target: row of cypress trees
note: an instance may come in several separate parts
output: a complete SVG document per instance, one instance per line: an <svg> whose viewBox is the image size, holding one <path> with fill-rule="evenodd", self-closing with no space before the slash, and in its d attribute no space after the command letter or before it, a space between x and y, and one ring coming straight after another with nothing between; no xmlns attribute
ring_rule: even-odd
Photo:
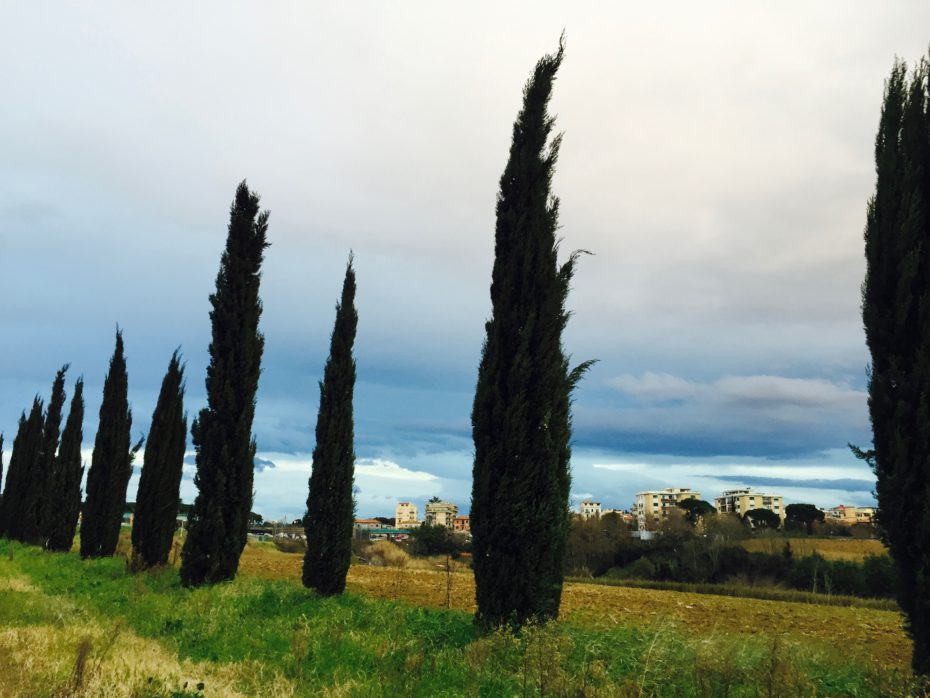
<svg viewBox="0 0 930 698"><path fill-rule="evenodd" d="M130 447L132 415L128 405L128 379L121 331L117 329L116 346L104 384L103 398L91 465L87 474L86 499L81 507L81 484L84 473L81 452L84 413L83 378L76 380L69 413L63 433L61 427L67 365L56 373L48 408L43 410L43 400L36 395L29 416L21 415L0 506L0 535L54 551L70 551L81 512L80 549L82 558L109 556L115 552L126 503L126 491L135 455L142 445L142 439ZM159 457L164 450L157 446L146 451L145 483L140 483L136 504L145 512L142 523L133 527L133 540L141 567L166 561L170 540L160 548L146 543L151 540L164 540L163 530L168 525L174 533L186 425L164 426L181 407L183 370L176 351L172 358L153 417L153 431L160 444L181 442L181 449L172 451L173 458Z"/></svg>
<svg viewBox="0 0 930 698"><path fill-rule="evenodd" d="M472 415L475 448L472 511L479 624L487 626L553 618L558 614L568 513L571 391L591 362L570 370L560 337L569 316L565 304L578 253L558 265L558 201L550 192L561 136L550 137L554 122L546 110L564 51L561 42L558 53L541 58L525 88L523 106L514 125L509 160L500 182L491 291L492 315L487 324ZM270 214L261 210L259 197L241 182L231 208L227 239L210 304L212 329L206 385L207 403L190 428L196 453L198 493L190 514L179 575L187 587L234 578L247 536L256 445L251 433L264 339L257 328L262 308L258 293ZM353 397L356 373L353 349L357 326L355 270L349 258L323 377L305 521L309 541L302 574L304 584L323 594L342 593L351 556L354 453ZM173 535L186 431L183 368L175 351L153 417L137 501L132 553L142 567L165 562ZM117 332L116 347L105 384L81 530L81 556L111 555L115 550L132 462L142 442L130 445L132 414L128 407L126 367L121 332ZM7 488L30 486L43 493L47 485L23 478L22 454L32 450L37 465L57 440L65 369L58 375L45 419L38 397L28 419L23 416L7 478ZM67 428L63 442L72 450L75 437ZM61 476L71 490L80 482L78 478Z"/></svg>

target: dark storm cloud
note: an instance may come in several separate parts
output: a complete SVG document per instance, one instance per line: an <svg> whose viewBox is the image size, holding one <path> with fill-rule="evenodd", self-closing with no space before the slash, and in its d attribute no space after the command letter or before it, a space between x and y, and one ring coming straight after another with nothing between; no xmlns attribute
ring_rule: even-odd
<svg viewBox="0 0 930 698"><path fill-rule="evenodd" d="M847 478L829 479L795 479L745 475L707 475L706 477L727 481L747 486L814 489L819 490L840 490L850 492L873 492L876 481Z"/></svg>

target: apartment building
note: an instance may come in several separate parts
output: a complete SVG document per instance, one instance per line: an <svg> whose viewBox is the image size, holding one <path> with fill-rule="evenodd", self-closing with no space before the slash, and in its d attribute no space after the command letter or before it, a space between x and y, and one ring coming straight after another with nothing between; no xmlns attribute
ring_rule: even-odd
<svg viewBox="0 0 930 698"><path fill-rule="evenodd" d="M723 494L715 498L715 507L719 513L733 513L743 516L749 511L755 509L765 509L776 513L783 522L785 517L782 495L778 495L753 492L750 488L741 488L723 492Z"/></svg>
<svg viewBox="0 0 930 698"><path fill-rule="evenodd" d="M580 503L579 509L580 515L583 519L596 518L601 515L601 503L588 500L585 500Z"/></svg>
<svg viewBox="0 0 930 698"><path fill-rule="evenodd" d="M453 503L439 501L441 502L430 502L426 504L425 513L425 522L430 525L441 525L449 528L453 528L454 521L458 514L458 509L457 505Z"/></svg>
<svg viewBox="0 0 930 698"><path fill-rule="evenodd" d="M407 526L415 526L419 525L418 514L418 509L415 504L408 502L399 502L395 511L395 527L400 528Z"/></svg>
<svg viewBox="0 0 930 698"><path fill-rule="evenodd" d="M635 497L633 512L636 517L638 530L642 531L646 530L668 516L668 512L677 506L678 502L688 499L700 499L700 492L694 491L689 488L667 488L663 490L638 492Z"/></svg>
<svg viewBox="0 0 930 698"><path fill-rule="evenodd" d="M825 511L825 516L827 520L834 521L850 525L859 523L864 524L871 524L875 513L875 508L871 507L858 507L842 504Z"/></svg>
<svg viewBox="0 0 930 698"><path fill-rule="evenodd" d="M470 533L470 517L467 515L463 515L459 516L456 516L453 521L453 531L461 533Z"/></svg>

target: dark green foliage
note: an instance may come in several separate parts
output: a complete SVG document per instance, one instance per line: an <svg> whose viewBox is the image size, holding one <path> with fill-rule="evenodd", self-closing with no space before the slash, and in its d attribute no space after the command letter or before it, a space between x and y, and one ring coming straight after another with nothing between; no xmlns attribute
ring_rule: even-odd
<svg viewBox="0 0 930 698"><path fill-rule="evenodd" d="M3 435L4 434L0 433L0 492L2 492L3 474ZM2 495L0 495L0 508L2 508Z"/></svg>
<svg viewBox="0 0 930 698"><path fill-rule="evenodd" d="M23 530L22 539L26 543L45 546L44 528L42 520L48 506L48 501L50 494L49 487L57 452L61 427L62 411L65 400L65 374L69 366L65 365L58 371L54 380L50 399L43 424L43 435L41 449L34 463L29 490L23 494L23 502L21 512Z"/></svg>
<svg viewBox="0 0 930 698"><path fill-rule="evenodd" d="M171 358L152 418L136 500L132 533L133 561L136 566L145 568L167 563L173 540L180 500L179 494L187 432L187 418L183 408L184 386L183 368L176 350Z"/></svg>
<svg viewBox="0 0 930 698"><path fill-rule="evenodd" d="M930 292L930 117L927 100L928 64L922 60L908 80L906 65L897 61L887 82L875 148L876 189L868 205L865 238L866 276L862 289L863 323L872 360L869 383L869 407L873 433L873 450L858 454L875 465L878 521L899 571L900 587L898 598L914 643L912 662L916 674L930 675L930 428Z"/></svg>
<svg viewBox="0 0 930 698"><path fill-rule="evenodd" d="M90 468L87 475L86 496L80 533L80 553L82 558L112 556L116 549L126 501L126 492L135 455L142 445L141 439L134 447L130 442L132 414L128 404L128 384L122 332L117 329L115 349L104 384L102 401L99 413L99 421Z"/></svg>
<svg viewBox="0 0 930 698"><path fill-rule="evenodd" d="M17 432L13 445L0 512L0 529L7 538L25 542L26 529L31 513L38 504L35 498L36 471L40 463L44 436L43 432L44 420L42 399L36 396L28 417L23 413L20 418Z"/></svg>
<svg viewBox="0 0 930 698"><path fill-rule="evenodd" d="M570 394L589 363L570 371L560 338L569 316L565 304L578 253L559 266L557 256L558 201L549 191L561 140L557 134L547 146L554 122L546 110L563 53L561 43L558 53L541 58L525 87L523 107L514 124L509 160L500 181L496 210L495 255L491 288L492 314L486 330L472 414L475 449L471 510L478 623L485 627L557 617L561 597L565 541L569 526Z"/></svg>
<svg viewBox="0 0 930 698"><path fill-rule="evenodd" d="M259 298L260 269L267 244L268 211L260 212L258 195L250 192L244 180L238 187L231 209L227 240L216 281L216 292L210 295L212 334L206 382L208 406L202 410L192 425L192 436L196 454L197 471L195 482L199 491L190 514L188 532L182 553L181 579L188 586L233 579L237 571L240 556L246 542L253 491L255 444L251 433L264 339L257 329L262 307Z"/></svg>
<svg viewBox="0 0 930 698"><path fill-rule="evenodd" d="M336 305L336 317L329 354L320 386L320 403L316 428L316 439L304 527L307 534L307 549L304 560L302 577L304 585L325 595L342 594L351 559L354 507L352 490L354 473L354 436L353 397L356 375L353 347L357 329L358 316L354 303L356 288L355 275L351 256L346 271L340 302Z"/></svg>
<svg viewBox="0 0 930 698"><path fill-rule="evenodd" d="M434 525L425 523L418 527L411 529L411 536L413 543L413 552L418 555L449 555L459 552L459 545L452 531L443 525Z"/></svg>
<svg viewBox="0 0 930 698"><path fill-rule="evenodd" d="M62 436L58 454L54 461L48 487L49 495L46 500L43 518L43 535L47 549L54 551L69 552L72 546L80 507L81 483L84 471L81 454L83 434L82 428L84 413L83 390L83 379L79 378L76 382L68 416Z"/></svg>
<svg viewBox="0 0 930 698"><path fill-rule="evenodd" d="M812 504L798 503L796 504L790 504L785 507L785 525L786 529L797 530L803 530L810 534L813 532L813 525L818 522L822 523L825 518L825 513Z"/></svg>
<svg viewBox="0 0 930 698"><path fill-rule="evenodd" d="M692 525L696 525L698 521L706 515L713 514L717 512L716 508L707 501L691 498L677 501L677 506L685 511L686 518Z"/></svg>
<svg viewBox="0 0 930 698"><path fill-rule="evenodd" d="M761 508L755 508L747 511L743 518L755 528L776 529L781 525L781 520L778 514L770 510Z"/></svg>

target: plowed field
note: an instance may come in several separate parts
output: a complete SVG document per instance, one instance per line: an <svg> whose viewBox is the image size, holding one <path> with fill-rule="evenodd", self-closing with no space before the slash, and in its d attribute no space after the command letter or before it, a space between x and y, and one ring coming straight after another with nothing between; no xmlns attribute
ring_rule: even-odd
<svg viewBox="0 0 930 698"><path fill-rule="evenodd" d="M910 657L910 643L902 630L900 614L890 611L737 598L676 592L572 583L566 585L562 603L562 617L589 625L674 624L699 634L757 634L767 636L777 633L823 648L827 652L840 652L883 666L906 667ZM444 607L447 599L445 572L353 565L350 569L347 582L349 590L380 598L393 599L413 604ZM248 545L241 559L241 573L270 578L300 580L302 555L284 553L261 546ZM474 583L470 572L452 573L452 607L464 610L474 610Z"/></svg>

